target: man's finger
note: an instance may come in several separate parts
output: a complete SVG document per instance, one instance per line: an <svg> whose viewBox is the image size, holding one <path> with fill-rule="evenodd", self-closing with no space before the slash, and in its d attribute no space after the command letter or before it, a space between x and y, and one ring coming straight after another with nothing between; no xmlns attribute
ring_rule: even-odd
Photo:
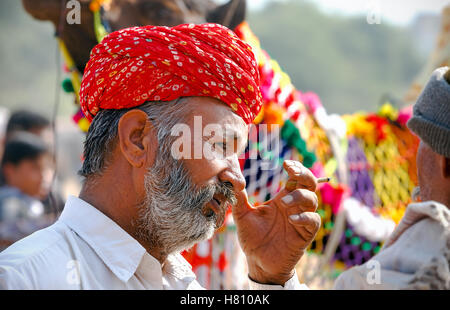
<svg viewBox="0 0 450 310"><path fill-rule="evenodd" d="M286 160L282 163L284 168L288 174L289 178L286 184L286 188L289 192L297 188L305 188L309 190L315 192L317 185L317 179L310 170L303 166L300 162L291 160Z"/></svg>
<svg viewBox="0 0 450 310"><path fill-rule="evenodd" d="M313 192L306 189L296 189L280 198L280 202L282 206L290 211L289 214L295 213L310 212L316 212L318 205L318 200L317 195Z"/></svg>
<svg viewBox="0 0 450 310"><path fill-rule="evenodd" d="M314 212L303 212L305 213L290 215L289 217L289 221L300 235L301 235L302 239L312 242L319 229L321 225L321 219L320 215Z"/></svg>

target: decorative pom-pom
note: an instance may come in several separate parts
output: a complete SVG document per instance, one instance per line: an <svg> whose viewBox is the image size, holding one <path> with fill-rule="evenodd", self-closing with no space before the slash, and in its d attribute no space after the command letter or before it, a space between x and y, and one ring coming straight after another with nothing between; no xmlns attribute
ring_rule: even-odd
<svg viewBox="0 0 450 310"><path fill-rule="evenodd" d="M78 123L79 128L84 132L87 132L89 128L90 124L90 122L85 118L81 118Z"/></svg>
<svg viewBox="0 0 450 310"><path fill-rule="evenodd" d="M68 93L72 93L74 92L74 88L72 82L70 78L67 78L62 81L62 87L64 91Z"/></svg>

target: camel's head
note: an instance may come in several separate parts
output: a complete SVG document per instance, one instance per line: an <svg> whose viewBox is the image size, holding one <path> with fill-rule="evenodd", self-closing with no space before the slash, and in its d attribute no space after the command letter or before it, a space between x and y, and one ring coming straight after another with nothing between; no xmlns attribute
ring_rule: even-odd
<svg viewBox="0 0 450 310"><path fill-rule="evenodd" d="M110 26L112 31L133 26L156 25L173 26L184 23L198 23L211 22L221 24L233 29L245 19L246 0L232 0L220 6L213 0L110 0L103 2L104 8L103 18ZM94 16L90 10L91 0L79 0L81 12L81 25L64 23L65 19L61 18L61 14L67 14L70 9L66 7L69 0L21 0L26 11L35 18L41 20L50 20L59 31L59 35L65 44L79 71L82 72L89 58L89 52L98 42L94 31L93 22Z"/></svg>
<svg viewBox="0 0 450 310"><path fill-rule="evenodd" d="M105 7L105 12L104 17L110 24L112 30L116 30L132 26L155 25L160 25L173 26L184 23L196 23L213 22L223 24L232 29L245 19L246 0L231 0L227 3L223 5L217 5L213 0L112 0Z"/></svg>

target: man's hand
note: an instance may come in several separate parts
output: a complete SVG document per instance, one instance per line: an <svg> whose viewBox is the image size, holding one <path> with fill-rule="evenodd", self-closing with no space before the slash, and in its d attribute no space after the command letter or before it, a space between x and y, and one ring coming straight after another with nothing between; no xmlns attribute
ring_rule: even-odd
<svg viewBox="0 0 450 310"><path fill-rule="evenodd" d="M294 275L294 268L306 249L313 240L321 224L320 216L315 212L318 205L318 200L315 193L317 181L311 172L297 161L285 161L283 165L289 176L288 186L281 191L272 199L260 206L254 207L249 204L246 190L236 194L238 202L233 208L233 217L236 224L240 244L247 258L249 270L249 276L253 281L265 284L274 284L283 285Z"/></svg>

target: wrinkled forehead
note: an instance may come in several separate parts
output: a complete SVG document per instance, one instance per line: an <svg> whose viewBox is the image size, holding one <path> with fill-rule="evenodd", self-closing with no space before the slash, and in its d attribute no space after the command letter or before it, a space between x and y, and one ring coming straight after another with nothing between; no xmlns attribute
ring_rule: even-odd
<svg viewBox="0 0 450 310"><path fill-rule="evenodd" d="M232 136L246 143L248 132L248 126L240 116L233 112L229 106L217 99L209 97L189 97L185 99L185 104L188 104L190 112L186 117L186 122L192 129L201 128L204 130L211 130L215 127L220 127L227 136Z"/></svg>

